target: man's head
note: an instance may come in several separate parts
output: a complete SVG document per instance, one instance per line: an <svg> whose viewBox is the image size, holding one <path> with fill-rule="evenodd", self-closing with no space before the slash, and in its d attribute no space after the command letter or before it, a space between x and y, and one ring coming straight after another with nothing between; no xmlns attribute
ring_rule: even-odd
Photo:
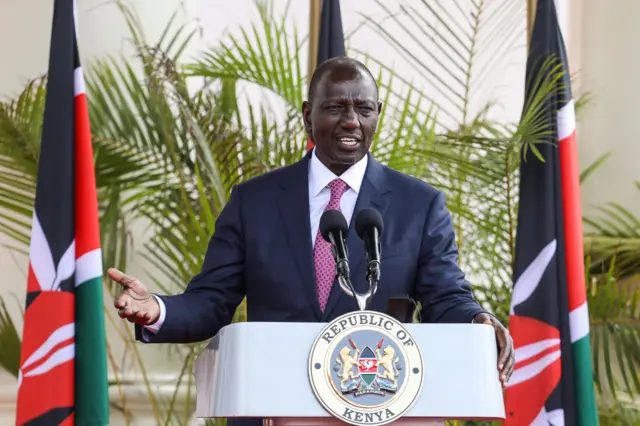
<svg viewBox="0 0 640 426"><path fill-rule="evenodd" d="M310 83L308 100L303 103L302 110L306 130L315 144L317 157L331 170L339 175L366 155L372 143L382 105L378 100L378 90L375 79L367 68L359 61L344 56L327 60L318 66L313 75Z"/></svg>

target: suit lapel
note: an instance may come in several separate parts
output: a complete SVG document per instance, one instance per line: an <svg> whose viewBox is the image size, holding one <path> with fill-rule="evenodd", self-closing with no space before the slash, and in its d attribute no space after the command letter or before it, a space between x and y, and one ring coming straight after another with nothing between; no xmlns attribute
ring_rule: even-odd
<svg viewBox="0 0 640 426"><path fill-rule="evenodd" d="M369 153L367 168L350 223L347 241L351 279L353 285L358 292L365 292L368 288L368 283L363 278L365 273L366 255L364 249L364 243L357 234L355 228L355 218L358 212L365 208L373 208L379 211L383 217L388 206L388 197L384 196L391 191L386 179L384 170L382 165L376 161ZM325 322L330 318L333 311L343 297L349 297L342 291L336 279L333 286L324 312L321 320ZM357 309L357 303L352 299L353 308Z"/></svg>
<svg viewBox="0 0 640 426"><path fill-rule="evenodd" d="M300 277L304 293L316 317L319 321L322 315L316 293L310 225L308 177L308 169L309 155L305 155L304 159L292 165L282 177L280 184L283 190L277 199L279 209L286 232L285 236L291 249Z"/></svg>

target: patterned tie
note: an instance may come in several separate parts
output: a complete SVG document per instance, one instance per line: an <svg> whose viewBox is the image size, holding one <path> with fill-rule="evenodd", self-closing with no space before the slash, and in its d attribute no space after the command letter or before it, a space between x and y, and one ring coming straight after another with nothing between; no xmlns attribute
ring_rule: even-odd
<svg viewBox="0 0 640 426"><path fill-rule="evenodd" d="M335 276L335 261L332 254L330 243L324 240L318 229L314 247L314 261L317 290L320 307L323 312L326 306ZM336 179L327 184L331 192L330 200L324 210L340 210L340 199L348 187L346 183L340 179Z"/></svg>

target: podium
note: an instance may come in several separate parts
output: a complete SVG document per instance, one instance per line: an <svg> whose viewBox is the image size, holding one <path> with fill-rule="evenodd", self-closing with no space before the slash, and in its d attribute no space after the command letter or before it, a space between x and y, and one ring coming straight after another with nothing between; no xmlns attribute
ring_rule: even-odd
<svg viewBox="0 0 640 426"><path fill-rule="evenodd" d="M332 414L321 402L312 385L313 365L320 369L320 364L312 361L312 352L322 333L329 329L325 323L284 323L252 322L231 324L221 329L195 361L194 369L197 394L196 418L263 417L263 425L286 426L365 424L386 424L368 422L365 417L346 422ZM446 419L500 420L505 418L503 395L497 368L497 350L494 330L491 326L476 324L402 324L404 328L413 339L419 349L422 372L421 383L414 382L413 386L418 386L409 408L399 417L388 423L395 425L444 425ZM326 373L316 377L329 382L339 369L328 366ZM402 362L397 363L399 373L408 375L419 370L414 359L410 371L402 369ZM335 351L323 358L332 363L341 347L336 343ZM363 336L345 338L355 349L358 341L363 342ZM381 340L376 349L370 345L372 351L384 351L386 343ZM404 389L399 397L407 397L409 390ZM359 352L363 357L366 349Z"/></svg>

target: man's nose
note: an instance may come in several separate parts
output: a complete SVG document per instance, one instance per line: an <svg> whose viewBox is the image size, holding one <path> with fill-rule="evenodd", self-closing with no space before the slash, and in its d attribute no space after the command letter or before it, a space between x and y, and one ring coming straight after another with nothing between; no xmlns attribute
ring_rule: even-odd
<svg viewBox="0 0 640 426"><path fill-rule="evenodd" d="M342 126L349 129L352 129L360 127L360 125L358 117L353 106L349 105L345 110L342 121Z"/></svg>

